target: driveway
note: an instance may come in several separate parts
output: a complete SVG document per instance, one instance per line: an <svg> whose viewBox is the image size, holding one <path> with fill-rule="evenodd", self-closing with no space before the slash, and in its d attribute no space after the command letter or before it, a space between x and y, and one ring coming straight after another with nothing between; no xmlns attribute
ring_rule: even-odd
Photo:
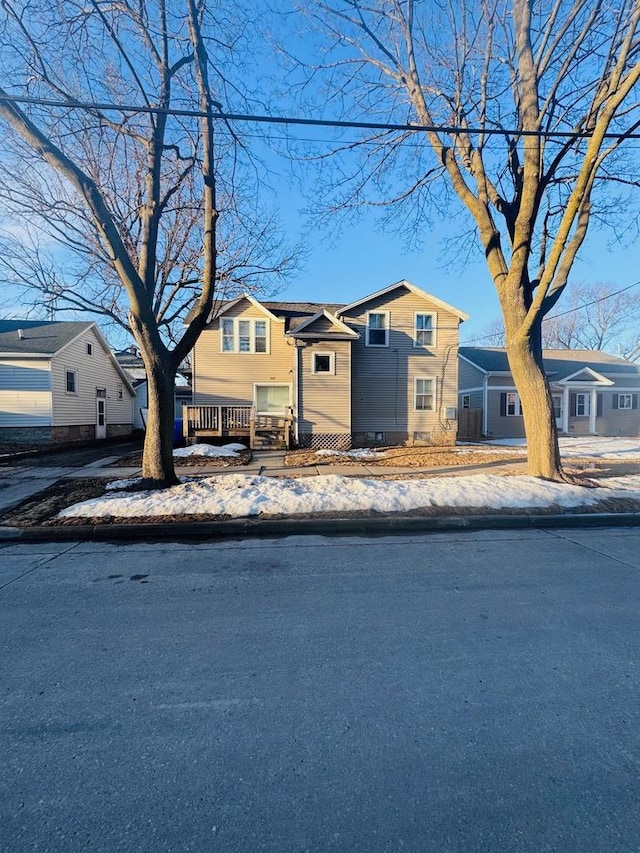
<svg viewBox="0 0 640 853"><path fill-rule="evenodd" d="M640 763L640 630L640 528L620 530L495 531L367 539L310 537L194 544L69 544L0 545L0 623L3 627L0 848L11 853L97 851L362 851L532 851L637 851L640 847L638 767Z"/></svg>

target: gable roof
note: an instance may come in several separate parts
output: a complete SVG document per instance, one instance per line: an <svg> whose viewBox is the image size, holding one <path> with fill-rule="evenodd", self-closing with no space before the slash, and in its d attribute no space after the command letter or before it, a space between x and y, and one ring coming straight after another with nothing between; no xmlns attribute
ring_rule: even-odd
<svg viewBox="0 0 640 853"><path fill-rule="evenodd" d="M640 365L625 360L601 351L577 350L543 350L543 357L546 375L554 377L555 382L578 374L586 368L606 377L640 377ZM510 373L506 349L495 347L476 347L460 346L459 355L485 373Z"/></svg>
<svg viewBox="0 0 640 853"><path fill-rule="evenodd" d="M421 297L442 309L455 315L462 321L468 320L470 316L451 305L419 288L407 280L402 279L396 283L374 293L368 295L343 307L339 313L342 315L354 308L392 292L402 287Z"/></svg>
<svg viewBox="0 0 640 853"><path fill-rule="evenodd" d="M17 354L51 356L70 343L83 332L95 324L91 322L73 321L31 321L19 320L0 320L0 354L12 353Z"/></svg>
<svg viewBox="0 0 640 853"><path fill-rule="evenodd" d="M256 308L263 311L270 319L277 320L279 319L266 306L250 294L244 292L242 295L230 301L219 304L218 310L213 312L209 318L209 323L213 319L218 317L224 314L233 307L244 300L248 301Z"/></svg>
<svg viewBox="0 0 640 853"><path fill-rule="evenodd" d="M320 311L296 324L286 334L290 336L302 338L339 339L359 339L359 334L350 328L336 317L329 313L326 309L322 308ZM322 319L328 321L330 328L326 328L326 323L323 324L325 328L318 330L314 330L313 326L317 324Z"/></svg>
<svg viewBox="0 0 640 853"><path fill-rule="evenodd" d="M0 320L0 359L4 356L39 356L45 358L51 358L69 345L84 332L91 330L95 335L107 357L111 362L131 394L135 397L135 390L128 375L119 363L96 324L90 321L46 321Z"/></svg>

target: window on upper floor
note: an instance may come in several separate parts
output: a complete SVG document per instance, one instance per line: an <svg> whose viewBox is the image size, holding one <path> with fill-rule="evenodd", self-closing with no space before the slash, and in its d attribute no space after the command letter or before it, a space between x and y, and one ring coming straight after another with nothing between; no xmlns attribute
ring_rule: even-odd
<svg viewBox="0 0 640 853"><path fill-rule="evenodd" d="M313 355L313 363L312 372L315 374L333 374L335 371L335 354L332 352L315 352Z"/></svg>
<svg viewBox="0 0 640 853"><path fill-rule="evenodd" d="M383 347L388 347L389 343L389 311L381 311L379 312L368 312L367 317L366 340L366 345L372 347L376 346Z"/></svg>
<svg viewBox="0 0 640 853"><path fill-rule="evenodd" d="M228 318L222 317L220 326L221 342L221 351L235 353L268 353L268 338L269 328L267 319L250 319Z"/></svg>
<svg viewBox="0 0 640 853"><path fill-rule="evenodd" d="M416 377L414 381L414 407L416 411L434 411L435 407L435 381L433 377Z"/></svg>
<svg viewBox="0 0 640 853"><path fill-rule="evenodd" d="M416 313L414 316L414 347L431 347L435 346L436 313Z"/></svg>
<svg viewBox="0 0 640 853"><path fill-rule="evenodd" d="M86 346L87 351L87 355L92 355L93 353L93 347L92 343L88 342Z"/></svg>

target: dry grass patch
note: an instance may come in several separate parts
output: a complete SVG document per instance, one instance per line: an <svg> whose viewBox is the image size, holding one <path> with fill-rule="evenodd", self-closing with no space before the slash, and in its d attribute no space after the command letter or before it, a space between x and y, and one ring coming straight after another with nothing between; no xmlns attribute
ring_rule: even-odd
<svg viewBox="0 0 640 853"><path fill-rule="evenodd" d="M400 446L372 448L374 452L380 453L380 457L369 459L359 459L336 455L319 455L313 450L296 450L288 452L285 458L285 466L290 467L298 467L332 465L359 465L389 467L430 468L475 465L500 461L519 461L526 458L526 451L516 449L512 452L491 452L490 448L439 446Z"/></svg>

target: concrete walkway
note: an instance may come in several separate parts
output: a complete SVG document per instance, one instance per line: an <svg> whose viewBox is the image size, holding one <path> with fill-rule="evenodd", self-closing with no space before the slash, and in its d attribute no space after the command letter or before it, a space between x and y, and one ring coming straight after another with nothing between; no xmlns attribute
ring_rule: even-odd
<svg viewBox="0 0 640 853"><path fill-rule="evenodd" d="M521 473L526 473L526 463L507 458L497 462L436 468L430 467L420 468L412 467L368 465L364 463L348 464L327 464L296 467L285 466L285 451L255 451L249 464L242 467L217 465L189 466L176 465L177 476L209 476L239 473L276 477L292 477L326 475L338 475L350 477L372 478L393 475L433 476L450 474L457 475L504 470L506 466ZM129 466L109 467L121 457L108 456L90 463L73 466L52 466L38 467L16 464L0 468L0 513L6 512L32 496L63 479L98 478L113 480L140 477L141 467Z"/></svg>

